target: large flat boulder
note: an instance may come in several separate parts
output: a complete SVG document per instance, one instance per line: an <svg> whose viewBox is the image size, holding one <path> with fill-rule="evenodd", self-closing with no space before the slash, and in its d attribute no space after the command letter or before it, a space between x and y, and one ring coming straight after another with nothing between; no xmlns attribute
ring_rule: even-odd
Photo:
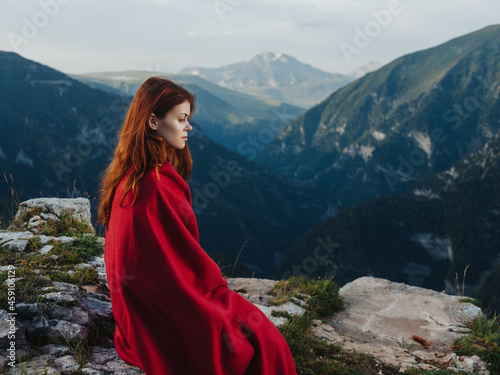
<svg viewBox="0 0 500 375"><path fill-rule="evenodd" d="M316 326L311 329L316 336L341 346L345 349L374 355L384 362L398 366L403 370L414 367L424 369L435 369L437 365L460 371L469 371L487 375L486 364L476 356L469 358L458 358L452 349L455 340L467 332L465 323L483 314L480 308L468 302L463 302L462 298L435 291L378 278L368 277L361 277L341 288L339 292L344 299L346 306L345 310L324 321L315 321Z"/></svg>

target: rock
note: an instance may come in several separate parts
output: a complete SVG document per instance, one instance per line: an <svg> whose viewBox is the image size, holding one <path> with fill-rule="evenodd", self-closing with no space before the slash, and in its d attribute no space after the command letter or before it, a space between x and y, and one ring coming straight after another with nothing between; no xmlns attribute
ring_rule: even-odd
<svg viewBox="0 0 500 375"><path fill-rule="evenodd" d="M43 246L40 250L40 254L44 255L50 252L53 248L53 246L51 245L47 245Z"/></svg>
<svg viewBox="0 0 500 375"><path fill-rule="evenodd" d="M248 297L248 299L250 302L260 304L260 305L269 306L269 301L273 299L273 296L269 295L252 295Z"/></svg>
<svg viewBox="0 0 500 375"><path fill-rule="evenodd" d="M345 300L346 309L335 316L333 325L339 333L349 332L349 337L362 340L373 341L390 345L396 344L402 337L407 341L411 341L413 336L416 335L432 343L432 347L436 349L447 348L461 335L456 331L461 331L464 327L464 322L482 315L481 309L469 303L460 302L460 297L446 294L422 288L371 277L362 277L342 287L339 292Z"/></svg>
<svg viewBox="0 0 500 375"><path fill-rule="evenodd" d="M88 262L87 263L94 266L99 266L104 267L105 265L104 261L104 257L92 256Z"/></svg>
<svg viewBox="0 0 500 375"><path fill-rule="evenodd" d="M57 369L63 373L74 372L79 370L81 366L76 362L75 358L71 355L65 355L65 356L57 358L54 361L54 365Z"/></svg>
<svg viewBox="0 0 500 375"><path fill-rule="evenodd" d="M81 339L85 340L88 335L88 329L81 325L69 322L64 320L54 319L50 319L48 323L39 321L34 324L35 329L33 334L43 337L54 340L54 342L66 343L66 340L71 341L70 342L76 339Z"/></svg>
<svg viewBox="0 0 500 375"><path fill-rule="evenodd" d="M15 316L11 315L5 310L0 310L0 348L6 349L10 349L10 343L12 340L11 335L13 332L15 336L16 346L16 350L25 347L30 347L26 335L26 328Z"/></svg>
<svg viewBox="0 0 500 375"><path fill-rule="evenodd" d="M81 298L79 302L87 308L90 313L92 318L110 318L112 315L112 305L110 299L105 295L93 293L87 293Z"/></svg>
<svg viewBox="0 0 500 375"><path fill-rule="evenodd" d="M50 314L51 318L68 321L69 322L85 326L91 326L93 322L88 312L77 306L70 307L72 308L57 305L51 310Z"/></svg>
<svg viewBox="0 0 500 375"><path fill-rule="evenodd" d="M60 221L60 219L55 215L51 213L41 213L40 215L41 219L46 220L44 221L51 220L55 222Z"/></svg>
<svg viewBox="0 0 500 375"><path fill-rule="evenodd" d="M72 292L63 291L61 292L54 292L41 295L40 294L40 298L50 301L52 301L56 302L60 304L68 304L75 303L77 300L77 296Z"/></svg>
<svg viewBox="0 0 500 375"><path fill-rule="evenodd" d="M24 252L27 246L28 240L33 237L33 233L26 231L20 232L0 231L0 247L3 247L11 251L20 252Z"/></svg>
<svg viewBox="0 0 500 375"><path fill-rule="evenodd" d="M303 315L306 311L305 309L290 302L283 303L285 304L274 306L265 306L255 303L253 304L257 307L266 315L270 321L277 326L284 324L289 320L284 317L277 317L272 315L273 311L283 312L287 312L291 315Z"/></svg>
<svg viewBox="0 0 500 375"><path fill-rule="evenodd" d="M248 297L252 295L259 295L268 294L268 292L274 285L278 281L268 279L246 278L227 278L228 287L233 290L244 296Z"/></svg>
<svg viewBox="0 0 500 375"><path fill-rule="evenodd" d="M13 220L20 220L22 216L29 212L32 208L39 207L43 210L40 216L40 220L44 220L56 218L60 218L66 211L79 221L91 225L91 220L90 201L86 198L36 198L21 202L19 208Z"/></svg>
<svg viewBox="0 0 500 375"><path fill-rule="evenodd" d="M38 351L42 354L50 354L54 356L55 357L59 357L63 355L69 354L72 352L70 347L64 345L49 344L38 347Z"/></svg>
<svg viewBox="0 0 500 375"><path fill-rule="evenodd" d="M1 231L0 232L0 244L2 245L7 242L18 239L23 239L27 240L33 237L34 236L32 232L27 231L15 232L3 230Z"/></svg>
<svg viewBox="0 0 500 375"><path fill-rule="evenodd" d="M90 369L108 371L113 374L142 375L146 374L140 369L134 366L129 365L119 358L116 352L115 348L110 348L94 347L92 356L91 361L85 366Z"/></svg>
<svg viewBox="0 0 500 375"><path fill-rule="evenodd" d="M86 292L90 293L103 294L103 287L100 285L92 284L90 285L83 285L82 288L86 290Z"/></svg>
<svg viewBox="0 0 500 375"><path fill-rule="evenodd" d="M80 371L84 374L87 375L105 375L105 372L98 370L90 368L84 368Z"/></svg>
<svg viewBox="0 0 500 375"><path fill-rule="evenodd" d="M278 327L279 326L287 323L288 319L284 317L276 317L271 314L272 313L272 309L270 307L261 305L259 304L254 304L255 306L259 308L274 325Z"/></svg>
<svg viewBox="0 0 500 375"><path fill-rule="evenodd" d="M399 366L404 370L414 367L422 369L435 368L446 361L447 369L461 371L464 367L454 359L451 347L457 337L463 336L464 322L482 315L481 309L467 302L460 302L460 297L372 277L362 277L342 287L339 292L345 300L346 309L325 321L315 320L315 326L310 328L315 336L341 346L347 350L352 350L376 356L383 362ZM417 336L430 344L426 348L414 340ZM483 361L473 361L476 368L486 368ZM477 372L482 375L488 372Z"/></svg>
<svg viewBox="0 0 500 375"><path fill-rule="evenodd" d="M54 240L61 243L62 244L67 244L72 242L75 241L75 238L66 236L62 236L58 237L54 237Z"/></svg>
<svg viewBox="0 0 500 375"><path fill-rule="evenodd" d="M16 240L12 240L2 245L2 247L3 247L11 251L20 252L24 252L26 249L28 242L27 240L17 239Z"/></svg>
<svg viewBox="0 0 500 375"><path fill-rule="evenodd" d="M54 356L48 354L35 357L26 362L16 364L15 366L9 370L8 375L22 375L26 374L35 375L56 375L60 373L53 367Z"/></svg>
<svg viewBox="0 0 500 375"><path fill-rule="evenodd" d="M39 305L40 309L39 308L36 304L32 303L17 303L15 306L18 317L27 319L31 319L35 317L36 315L40 313L40 310L44 310L47 306L46 302Z"/></svg>
<svg viewBox="0 0 500 375"><path fill-rule="evenodd" d="M41 289L41 290L45 290L54 289L61 292L70 292L74 294L79 295L80 293L80 289L75 285L68 283L64 282L60 282L54 281L52 287L46 287Z"/></svg>

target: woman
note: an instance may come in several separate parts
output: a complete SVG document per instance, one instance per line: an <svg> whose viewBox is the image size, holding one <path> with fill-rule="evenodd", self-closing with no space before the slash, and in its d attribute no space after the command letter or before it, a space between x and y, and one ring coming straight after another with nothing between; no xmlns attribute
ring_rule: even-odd
<svg viewBox="0 0 500 375"><path fill-rule="evenodd" d="M189 123L195 107L195 97L185 89L165 78L151 77L142 84L132 101L122 128L113 159L102 177L99 221L106 227L105 262L116 328L114 338L117 354L126 362L142 369L150 375L297 375L289 347L278 329L256 306L229 288L217 265L200 246L197 223L192 208L191 194L187 182L190 178L192 162L187 145L187 136L192 127Z"/></svg>

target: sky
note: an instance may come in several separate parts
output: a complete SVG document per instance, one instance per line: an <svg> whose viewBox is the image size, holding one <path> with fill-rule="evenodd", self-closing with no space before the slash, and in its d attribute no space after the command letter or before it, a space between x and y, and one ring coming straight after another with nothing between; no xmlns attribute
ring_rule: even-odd
<svg viewBox="0 0 500 375"><path fill-rule="evenodd" d="M108 71L145 70L150 72L175 73L186 67L217 67L247 60L264 51L288 54L302 62L331 73L347 74L372 61L385 64L403 55L438 45L454 38L500 22L500 2L496 0L234 0L0 0L0 50L17 52L23 57L44 64L68 74L76 74Z"/></svg>

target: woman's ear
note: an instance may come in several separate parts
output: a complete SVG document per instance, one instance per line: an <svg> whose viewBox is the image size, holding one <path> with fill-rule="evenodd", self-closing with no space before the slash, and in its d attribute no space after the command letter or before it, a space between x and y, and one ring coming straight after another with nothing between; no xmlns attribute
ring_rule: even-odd
<svg viewBox="0 0 500 375"><path fill-rule="evenodd" d="M157 130L158 126L156 120L156 116L152 113L149 118L147 122L148 126L153 130Z"/></svg>

